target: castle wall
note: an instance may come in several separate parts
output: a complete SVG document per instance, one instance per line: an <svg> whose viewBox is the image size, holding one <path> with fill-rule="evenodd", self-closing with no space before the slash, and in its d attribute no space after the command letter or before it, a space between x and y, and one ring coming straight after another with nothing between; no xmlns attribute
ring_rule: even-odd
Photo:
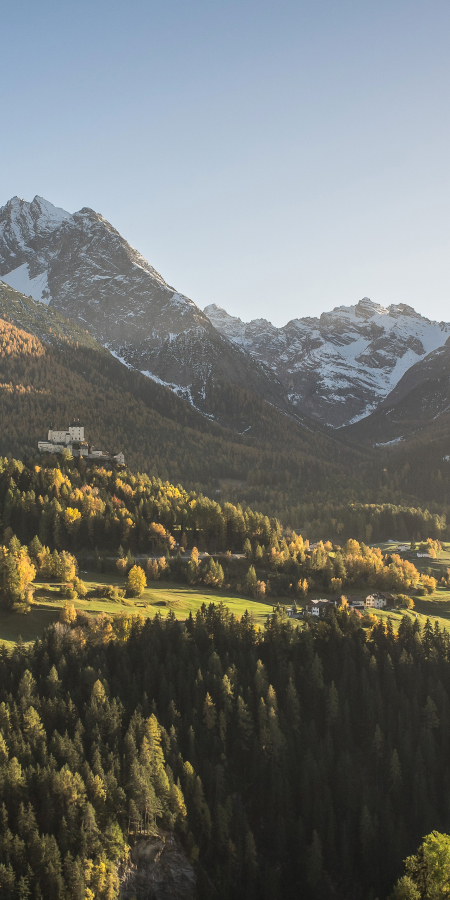
<svg viewBox="0 0 450 900"><path fill-rule="evenodd" d="M69 432L65 430L64 431L60 431L48 430L48 441L50 442L67 444L70 440L70 436Z"/></svg>

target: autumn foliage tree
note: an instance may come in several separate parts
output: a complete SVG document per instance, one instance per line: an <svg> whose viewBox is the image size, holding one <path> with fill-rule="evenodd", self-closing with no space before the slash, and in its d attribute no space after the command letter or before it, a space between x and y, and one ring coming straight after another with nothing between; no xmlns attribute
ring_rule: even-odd
<svg viewBox="0 0 450 900"><path fill-rule="evenodd" d="M147 584L145 573L143 569L139 566L135 565L129 571L127 579L127 591L130 596L140 597Z"/></svg>

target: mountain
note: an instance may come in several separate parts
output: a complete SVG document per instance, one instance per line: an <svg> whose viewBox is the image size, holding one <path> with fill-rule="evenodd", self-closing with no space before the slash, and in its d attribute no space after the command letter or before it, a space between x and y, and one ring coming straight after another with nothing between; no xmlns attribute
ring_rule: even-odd
<svg viewBox="0 0 450 900"><path fill-rule="evenodd" d="M40 328L45 319L48 336L52 317L60 335L76 328L90 335L125 365L166 386L203 413L238 431L244 431L249 394L268 402L313 429L329 426L335 429L354 424L378 409L408 371L446 343L450 333L450 324L432 322L404 304L383 307L365 298L354 306L339 307L316 318L295 319L279 329L263 318L246 324L212 303L202 312L194 302L168 285L160 274L101 215L86 207L72 214L37 196L30 203L15 197L0 209L0 280L34 300L34 312L27 311L34 324L7 313L11 321L41 337ZM245 391L244 413L232 388Z"/></svg>
<svg viewBox="0 0 450 900"><path fill-rule="evenodd" d="M50 310L74 321L127 365L167 385L202 411L210 414L210 390L226 382L241 386L285 410L290 409L284 389L273 371L219 332L195 303L169 286L153 267L99 214L86 207L72 215L37 196L30 203L15 197L0 209L0 279L19 291L48 306Z"/></svg>
<svg viewBox="0 0 450 900"><path fill-rule="evenodd" d="M415 441L425 436L428 442L441 435L445 431L450 438L450 337L443 346L432 352L409 369L375 412L359 422L343 430L346 436L355 442L383 446Z"/></svg>
<svg viewBox="0 0 450 900"><path fill-rule="evenodd" d="M336 428L358 421L376 409L397 384L404 374L419 360L443 345L450 334L450 324L434 322L422 316L405 304L393 305L385 308L366 297L354 306L341 306L316 318L295 319L279 329L263 318L245 323L214 304L206 307L204 312L220 333L250 353L254 358L270 367L285 387L290 401L297 411Z"/></svg>

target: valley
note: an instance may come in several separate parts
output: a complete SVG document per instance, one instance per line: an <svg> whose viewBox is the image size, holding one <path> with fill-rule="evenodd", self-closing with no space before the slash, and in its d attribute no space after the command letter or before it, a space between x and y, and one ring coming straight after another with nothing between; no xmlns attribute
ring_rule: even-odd
<svg viewBox="0 0 450 900"><path fill-rule="evenodd" d="M245 323L211 303L203 310L173 287L99 214L86 207L73 215L36 196L31 203L14 198L0 210L0 775L1 790L0 891L5 900L110 900L147 899L150 884L157 900L230 900L294 900L388 898L406 858L434 828L449 830L447 784L450 635L450 367L448 345L450 325L429 320L404 304L382 306L367 299L277 328L261 318ZM74 418L86 429L91 456L79 456L71 443L61 453L44 452L47 431L65 430ZM108 449L108 457L96 458L91 447Z"/></svg>

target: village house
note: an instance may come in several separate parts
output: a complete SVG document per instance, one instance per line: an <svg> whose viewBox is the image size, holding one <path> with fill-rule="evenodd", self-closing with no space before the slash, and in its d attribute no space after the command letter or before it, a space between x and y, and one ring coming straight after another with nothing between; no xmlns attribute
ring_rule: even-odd
<svg viewBox="0 0 450 900"><path fill-rule="evenodd" d="M106 461L115 462L121 465L125 464L125 458L123 453L112 454L94 447L85 440L85 431L84 426L80 425L79 420L70 424L68 430L64 431L49 429L47 441L38 441L38 451L61 454L64 450L68 450L74 457L83 457L89 459L102 459Z"/></svg>
<svg viewBox="0 0 450 900"><path fill-rule="evenodd" d="M348 598L348 607L355 610L360 609L364 609L365 602L362 596L356 596L356 595Z"/></svg>
<svg viewBox="0 0 450 900"><path fill-rule="evenodd" d="M374 592L367 596L365 602L365 606L369 608L375 608L380 609L392 605L395 601L394 595L388 592Z"/></svg>
<svg viewBox="0 0 450 900"><path fill-rule="evenodd" d="M335 604L326 599L320 599L316 600L311 600L307 603L305 608L307 612L311 615L319 617L323 617L330 608L334 607Z"/></svg>

